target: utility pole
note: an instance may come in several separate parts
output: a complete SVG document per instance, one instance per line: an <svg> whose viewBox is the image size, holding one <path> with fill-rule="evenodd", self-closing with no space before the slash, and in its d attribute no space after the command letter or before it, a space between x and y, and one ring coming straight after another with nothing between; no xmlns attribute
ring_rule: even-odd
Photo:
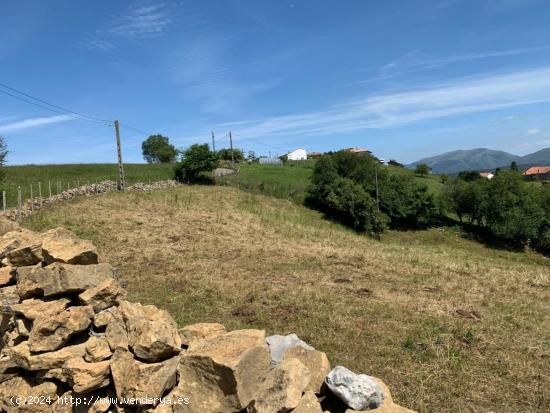
<svg viewBox="0 0 550 413"><path fill-rule="evenodd" d="M234 164L234 157L233 148L232 137L232 133L230 130L229 134L230 142L231 158L232 163Z"/></svg>
<svg viewBox="0 0 550 413"><path fill-rule="evenodd" d="M211 132L212 138L212 150L213 152L217 151L215 149L215 136L214 131Z"/></svg>
<svg viewBox="0 0 550 413"><path fill-rule="evenodd" d="M124 174L122 159L121 148L120 136L119 125L119 121L115 119L114 123L116 134L117 151L118 157L118 168L119 170L118 189L123 191L125 187Z"/></svg>
<svg viewBox="0 0 550 413"><path fill-rule="evenodd" d="M376 194L377 208L378 212L380 211L379 196L378 177L378 165L375 165L375 176Z"/></svg>

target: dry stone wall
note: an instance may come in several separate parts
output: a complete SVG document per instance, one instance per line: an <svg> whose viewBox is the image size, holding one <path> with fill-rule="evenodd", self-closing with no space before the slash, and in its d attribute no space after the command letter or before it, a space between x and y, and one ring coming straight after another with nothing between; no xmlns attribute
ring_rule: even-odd
<svg viewBox="0 0 550 413"><path fill-rule="evenodd" d="M19 218L23 218L30 215L35 211L49 205L65 201L82 196L91 196L103 193L117 190L117 183L113 181L108 180L95 184L85 185L70 189L50 197L29 199L23 202L21 208L20 212L15 208L0 212L1 216L14 221ZM148 191L159 189L174 187L178 185L177 181L170 180L160 181L148 184L142 183L137 183L126 188L125 191L131 192Z"/></svg>
<svg viewBox="0 0 550 413"><path fill-rule="evenodd" d="M406 413L411 411L393 403L389 389L378 378L357 374L339 365L332 369L327 355L304 342L295 335L266 337L265 331L256 329L229 331L219 323L198 323L179 329L169 313L154 306L129 302L112 266L101 262L94 244L79 239L71 232L61 228L39 233L18 228L16 224L2 221L0 227L0 300L2 307L0 326L0 410L4 412L52 412L259 413L308 413L369 411L373 413Z"/></svg>

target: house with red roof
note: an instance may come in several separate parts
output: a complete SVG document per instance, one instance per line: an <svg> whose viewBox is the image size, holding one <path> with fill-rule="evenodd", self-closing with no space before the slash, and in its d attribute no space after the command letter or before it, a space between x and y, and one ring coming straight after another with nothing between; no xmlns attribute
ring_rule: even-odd
<svg viewBox="0 0 550 413"><path fill-rule="evenodd" d="M550 180L550 166L535 166L528 169L522 174L525 179L532 180Z"/></svg>

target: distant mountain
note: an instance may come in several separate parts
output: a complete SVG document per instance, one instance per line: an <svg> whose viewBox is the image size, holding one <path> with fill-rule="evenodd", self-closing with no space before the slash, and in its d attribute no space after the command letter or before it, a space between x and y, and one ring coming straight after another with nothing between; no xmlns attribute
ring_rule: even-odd
<svg viewBox="0 0 550 413"><path fill-rule="evenodd" d="M514 160L520 167L526 167L536 165L550 165L550 148L543 149L531 154L523 156L518 156L502 151L492 150L484 148L478 148L469 150L458 150L431 157L425 158L407 165L408 168L414 168L419 164L425 163L431 167L434 173L443 174L452 174L467 170L476 170L480 171L489 170L493 170L498 167L508 167Z"/></svg>

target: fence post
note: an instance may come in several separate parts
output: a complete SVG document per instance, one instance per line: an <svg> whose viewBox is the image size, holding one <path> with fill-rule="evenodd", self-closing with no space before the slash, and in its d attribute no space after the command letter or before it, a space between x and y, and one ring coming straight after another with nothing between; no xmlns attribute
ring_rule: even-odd
<svg viewBox="0 0 550 413"><path fill-rule="evenodd" d="M33 191L32 182L30 185L30 207L31 211L33 211L33 207L34 203L33 198Z"/></svg>
<svg viewBox="0 0 550 413"><path fill-rule="evenodd" d="M70 183L68 180L67 185L67 191L69 191L70 187Z"/></svg>
<svg viewBox="0 0 550 413"><path fill-rule="evenodd" d="M52 197L51 188L51 182L49 179L48 181L49 197L50 198Z"/></svg>
<svg viewBox="0 0 550 413"><path fill-rule="evenodd" d="M18 186L17 191L17 219L19 222L21 215L21 188L22 187Z"/></svg>
<svg viewBox="0 0 550 413"><path fill-rule="evenodd" d="M6 191L2 191L2 194L3 208L4 213L6 210Z"/></svg>
<svg viewBox="0 0 550 413"><path fill-rule="evenodd" d="M41 182L38 182L39 197L40 207L42 207L42 195L41 186Z"/></svg>

